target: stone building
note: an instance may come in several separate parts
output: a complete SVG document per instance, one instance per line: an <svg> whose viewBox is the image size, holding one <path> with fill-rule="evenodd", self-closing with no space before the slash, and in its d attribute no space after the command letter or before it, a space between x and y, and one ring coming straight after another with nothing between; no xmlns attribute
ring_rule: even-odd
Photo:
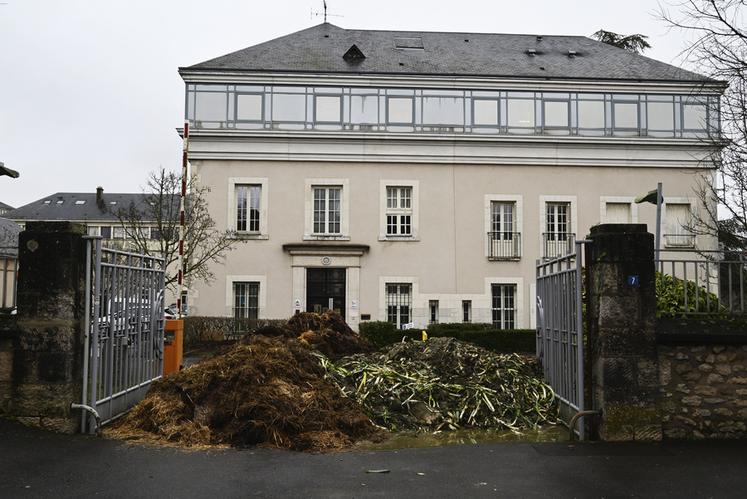
<svg viewBox="0 0 747 499"><path fill-rule="evenodd" d="M385 320L418 327L431 322L490 322L502 328L534 327L535 261L566 252L598 222L654 222L655 208L633 203L635 197L663 182L665 198L662 248L713 248L715 240L685 231L692 216L704 209L692 188L703 178L710 182L714 173L708 138L718 134L720 82L580 36L348 30L326 23L179 70L186 85L185 116L190 124L189 155L194 174L209 188L208 203L213 219L246 242L228 255L224 265L214 267L215 281L195 285L192 314L280 319L300 310L338 309L354 327L362 320Z"/></svg>

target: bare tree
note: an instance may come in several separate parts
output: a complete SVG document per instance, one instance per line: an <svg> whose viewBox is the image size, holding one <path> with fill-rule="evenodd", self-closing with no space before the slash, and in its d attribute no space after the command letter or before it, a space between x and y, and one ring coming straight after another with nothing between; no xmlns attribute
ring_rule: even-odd
<svg viewBox="0 0 747 499"><path fill-rule="evenodd" d="M720 242L728 249L743 249L747 248L747 155L747 42L747 29L745 25L745 0L687 0L660 7L660 17L672 28L682 30L692 36L692 40L682 54L686 63L696 71L729 85L721 98L720 107L716 104L710 111L716 117L720 111L721 123L721 134L711 136L708 140L713 147L707 160L717 168L717 179L710 175L703 176L698 193L705 208L704 215L696 215L694 232L718 234Z"/></svg>
<svg viewBox="0 0 747 499"><path fill-rule="evenodd" d="M629 51L637 54L641 54L647 49L651 48L651 46L647 41L648 36L640 34L622 35L601 29L591 35L591 37L601 42Z"/></svg>
<svg viewBox="0 0 747 499"><path fill-rule="evenodd" d="M120 209L116 214L125 231L125 244L136 252L165 258L166 268L166 286L176 292L178 272L179 246L179 211L181 184L181 175L162 168L155 172L150 172L143 202L138 205L132 204L124 209ZM210 265L222 263L226 255L238 241L231 231L218 229L215 222L209 213L205 196L207 188L199 185L193 176L188 183L185 216L184 282L188 285L196 280L209 281L215 279Z"/></svg>

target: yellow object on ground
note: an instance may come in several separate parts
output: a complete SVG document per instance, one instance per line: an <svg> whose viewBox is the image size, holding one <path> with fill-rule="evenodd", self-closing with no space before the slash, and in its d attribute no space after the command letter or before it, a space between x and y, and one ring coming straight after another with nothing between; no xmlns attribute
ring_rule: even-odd
<svg viewBox="0 0 747 499"><path fill-rule="evenodd" d="M178 372L182 367L183 357L183 344L184 324L183 320L166 320L164 328L164 357L163 374L166 375L174 372Z"/></svg>
<svg viewBox="0 0 747 499"><path fill-rule="evenodd" d="M426 331L427 330L422 330L422 341L427 341L428 339L428 335Z"/></svg>

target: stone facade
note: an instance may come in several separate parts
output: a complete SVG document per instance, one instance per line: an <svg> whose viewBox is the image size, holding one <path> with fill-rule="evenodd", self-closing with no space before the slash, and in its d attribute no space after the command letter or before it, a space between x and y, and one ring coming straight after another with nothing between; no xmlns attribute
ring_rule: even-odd
<svg viewBox="0 0 747 499"><path fill-rule="evenodd" d="M592 353L591 364L593 407L603 412L597 430L599 438L607 441L658 440L662 438L658 393L656 342L656 329L653 248L654 240L644 224L607 224L593 227L589 237L592 241L587 265L591 276L589 295L589 342Z"/></svg>
<svg viewBox="0 0 747 499"><path fill-rule="evenodd" d="M666 438L747 438L747 345L727 344L716 344L709 341L701 344L669 345L659 345L659 376L661 387L661 399L663 432Z"/></svg>

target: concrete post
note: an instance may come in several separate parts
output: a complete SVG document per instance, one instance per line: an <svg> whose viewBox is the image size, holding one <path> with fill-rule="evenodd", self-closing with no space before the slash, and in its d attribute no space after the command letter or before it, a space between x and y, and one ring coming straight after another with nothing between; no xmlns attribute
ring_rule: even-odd
<svg viewBox="0 0 747 499"><path fill-rule="evenodd" d="M601 422L597 429L599 438L606 441L661 440L662 434L659 394L656 334L656 316L654 242L652 234L646 232L646 224L604 224L592 228L590 237L592 241L588 266L590 274L589 305L589 340L592 375L592 389L593 407L602 411Z"/></svg>
<svg viewBox="0 0 747 499"><path fill-rule="evenodd" d="M70 411L70 403L80 401L82 386L83 333L85 266L84 225L65 222L30 222L19 236L18 313L13 349L9 414L27 424L72 433L79 427L80 413Z"/></svg>

